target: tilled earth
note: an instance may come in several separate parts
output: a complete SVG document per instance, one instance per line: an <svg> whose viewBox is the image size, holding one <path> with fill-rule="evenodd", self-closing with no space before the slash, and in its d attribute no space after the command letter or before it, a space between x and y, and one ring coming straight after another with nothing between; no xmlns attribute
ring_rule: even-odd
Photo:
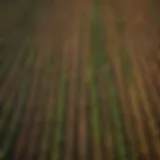
<svg viewBox="0 0 160 160"><path fill-rule="evenodd" d="M1 0L0 3L0 160L120 160L160 160L160 78L159 74L160 68L160 32L159 28L160 24L160 4L158 0L12 0Z"/></svg>

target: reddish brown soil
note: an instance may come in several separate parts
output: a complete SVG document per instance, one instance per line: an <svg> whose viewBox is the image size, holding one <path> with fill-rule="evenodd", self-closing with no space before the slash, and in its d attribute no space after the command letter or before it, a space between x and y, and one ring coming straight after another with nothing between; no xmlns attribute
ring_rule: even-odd
<svg viewBox="0 0 160 160"><path fill-rule="evenodd" d="M105 66L103 66L95 73L98 80L98 98L100 101L98 108L101 112L100 123L100 128L102 131L102 136L97 137L97 142L91 131L91 111L92 109L90 95L91 94L90 75L91 70L90 62L92 58L90 39L91 35L91 30L94 8L94 2L90 0L44 0L32 2L29 0L17 0L17 3L10 2L10 4L0 2L0 35L4 41L5 46L1 57L2 61L6 61L10 57L3 54L11 52L6 46L16 51L11 42L17 39L25 40L28 36L29 43L24 52L20 53L22 57L21 64L12 75L12 69L9 70L5 76L6 79L1 86L0 91L1 100L5 102L10 99L13 93L19 92L20 84L17 84L28 71L31 70L32 78L26 103L24 106L25 113L20 123L20 127L17 138L11 149L12 159L17 160L38 160L53 159L55 152L54 143L57 143L55 131L57 126L57 112L59 105L61 80L65 70L67 86L67 101L66 101L62 127L64 137L63 144L58 144L60 159L71 160L79 159L82 160L94 159L96 160L107 159L111 160L117 158L116 144L118 135L113 122L111 112L109 108L108 89L110 87L105 80ZM100 14L103 32L105 39L105 59L110 62L115 76L118 96L121 104L118 109L121 111L121 120L124 125L125 143L129 144L125 149L130 151L129 159L137 160L137 155L142 159L149 160L151 155L156 159L160 159L160 155L159 151L160 145L158 131L158 125L160 113L159 106L160 100L158 90L160 86L159 67L159 29L160 22L156 18L147 0L124 0L123 2L114 0L101 0L100 9ZM131 67L130 71L133 77L131 81L126 80L126 75L123 74L123 67L122 60L124 56L128 56L131 61ZM28 62L32 67L25 68L24 65L32 51L36 56L34 62ZM42 137L45 137L45 126L47 123L49 127L45 141L42 142ZM47 67L50 58L53 64L48 69ZM16 58L12 67L19 63ZM126 54L121 50L125 48ZM155 0L155 4L160 4ZM51 58L47 55L53 55ZM91 134L91 138L87 136Z"/></svg>

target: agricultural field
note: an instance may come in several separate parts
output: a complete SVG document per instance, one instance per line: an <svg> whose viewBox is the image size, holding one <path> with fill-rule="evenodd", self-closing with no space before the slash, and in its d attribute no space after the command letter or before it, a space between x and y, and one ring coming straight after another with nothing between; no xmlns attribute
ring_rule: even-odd
<svg viewBox="0 0 160 160"><path fill-rule="evenodd" d="M160 2L157 0L0 0L0 160L160 160L160 44Z"/></svg>

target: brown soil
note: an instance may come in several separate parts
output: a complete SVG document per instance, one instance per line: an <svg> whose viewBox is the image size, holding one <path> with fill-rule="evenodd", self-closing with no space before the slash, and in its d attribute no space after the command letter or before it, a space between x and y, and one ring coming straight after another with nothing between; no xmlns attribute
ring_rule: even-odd
<svg viewBox="0 0 160 160"><path fill-rule="evenodd" d="M109 160L117 158L115 151L116 145L115 130L109 109L108 96L107 84L104 77L103 66L96 74L98 81L98 94L101 106L101 115L100 120L101 124L102 136L97 138L99 141L94 140L91 136L92 142L88 141L88 135L94 136L91 132L91 118L90 114L92 107L90 101L90 80L88 75L90 71L90 61L92 58L90 40L91 34L90 30L93 11L93 1L89 0L49 0L38 2L36 0L34 5L40 6L37 11L25 18L28 12L32 12L32 2L29 0L17 0L16 3L5 4L0 5L1 20L0 33L5 42L4 50L2 50L2 60L7 60L9 56L5 56L4 52L10 53L10 49L7 50L6 46L11 46L11 50L14 49L10 41L17 40L9 37L11 32L13 37L16 37L13 32L14 30L24 40L26 36L30 36L29 41L36 55L36 59L34 62L34 67L21 70L16 68L15 72L12 76L12 68L7 72L6 80L3 84L0 92L1 100L6 102L13 93L19 92L19 84L17 84L22 78L22 70L26 73L30 69L32 70L32 81L29 87L29 93L25 107L25 114L20 124L20 131L14 145L12 159L17 160L38 160L53 159L54 155L54 144L58 141L54 138L57 123L57 112L59 105L59 100L61 79L66 69L67 77L67 101L65 105L63 130L65 134L62 154L59 159L72 160L76 159L87 160L91 153L93 159L98 160L107 158ZM121 113L125 136L124 143L129 143L127 150L131 153L129 159L136 160L139 155L141 159L149 160L151 153L148 148L153 147L153 153L157 159L160 159L159 147L160 147L157 122L160 116L159 103L160 103L158 89L160 85L158 53L159 55L159 23L150 7L147 0L125 0L119 3L115 0L101 0L101 20L103 23L103 31L106 41L105 55L107 60L111 62L115 77L120 101L121 105L118 109ZM131 71L134 79L128 82L123 74L123 69L122 58L127 55L131 61ZM22 56L21 65L25 64L27 58L30 53L30 49L26 49ZM47 69L46 60L51 53L53 64ZM124 47L127 53L126 55L120 50ZM16 58L13 66L19 63ZM47 134L45 139L45 129L47 130ZM61 150L61 144L59 144L59 150ZM91 150L89 154L88 144ZM148 136L152 141L147 140ZM144 134L147 129L148 134ZM145 123L144 119L149 121ZM14 84L18 85L13 87Z"/></svg>

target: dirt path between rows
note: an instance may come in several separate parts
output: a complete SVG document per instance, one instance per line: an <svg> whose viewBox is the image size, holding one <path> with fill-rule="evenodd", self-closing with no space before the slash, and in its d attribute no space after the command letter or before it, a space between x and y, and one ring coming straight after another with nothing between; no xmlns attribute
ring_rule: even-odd
<svg viewBox="0 0 160 160"><path fill-rule="evenodd" d="M159 52L159 30L157 21L151 9L147 0L125 0L121 1L111 0L101 0L97 1L89 0L44 0L31 2L30 0L17 1L17 3L3 4L4 8L0 12L2 15L0 30L0 35L4 41L4 49L2 55L6 52L16 51L21 38L23 42L26 37L30 40L29 41L23 52L16 54L12 69L3 69L7 72L3 78L6 79L0 93L5 95L0 99L7 103L7 94L12 100L12 93L19 93L19 85L12 87L21 80L21 71L25 75L31 76L31 82L28 87L29 91L26 98L27 102L22 106L24 115L17 126L17 138L11 140L13 147L7 153L12 154L10 159L19 160L43 160L47 159L60 160L73 160L77 159L82 160L94 159L96 160L107 159L111 160L116 158L125 160L129 159L136 160L140 158L148 160L152 157L155 159L160 159L159 147L160 149L158 126L160 113L159 104L160 103L158 89L160 86L158 73L159 69L157 57ZM9 61L9 55L3 57L5 62ZM94 40L94 47L91 38L100 38L100 40ZM15 49L13 41L18 39ZM102 37L96 35L102 32ZM12 49L7 49L7 44ZM19 80L16 78L20 74ZM6 128L10 128L9 123Z"/></svg>

